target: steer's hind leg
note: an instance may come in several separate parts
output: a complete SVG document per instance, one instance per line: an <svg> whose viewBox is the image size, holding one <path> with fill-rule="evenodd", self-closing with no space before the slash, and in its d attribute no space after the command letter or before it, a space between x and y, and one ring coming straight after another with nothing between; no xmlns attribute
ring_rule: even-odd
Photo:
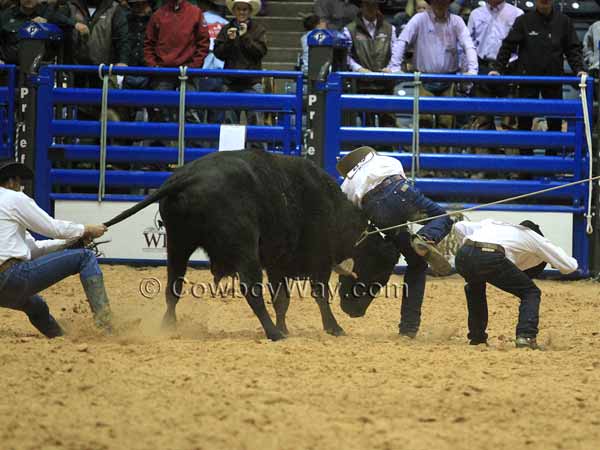
<svg viewBox="0 0 600 450"><path fill-rule="evenodd" d="M162 320L162 328L167 330L174 329L176 324L176 306L183 292L184 286L184 277L186 273L188 260L195 248L190 246L183 247L175 242L170 243L176 239L168 239L168 250L167 264L168 280L166 288L166 299L167 309Z"/></svg>
<svg viewBox="0 0 600 450"><path fill-rule="evenodd" d="M325 281L321 281L311 280L311 292L317 303L320 311L324 329L327 333L336 336L342 336L346 334L340 325L338 324L336 319L331 310L329 302L330 296L329 284Z"/></svg>
<svg viewBox="0 0 600 450"><path fill-rule="evenodd" d="M274 341L285 338L285 336L280 330L276 328L265 306L263 294L262 275L261 267L257 259L243 261L239 270L241 288L249 305L259 320L268 338Z"/></svg>
<svg viewBox="0 0 600 450"><path fill-rule="evenodd" d="M286 282L286 278L281 275L269 272L269 276L270 290L272 294L272 301L276 315L276 328L282 332L286 337L289 333L286 324L286 314L289 306L290 298L290 293Z"/></svg>

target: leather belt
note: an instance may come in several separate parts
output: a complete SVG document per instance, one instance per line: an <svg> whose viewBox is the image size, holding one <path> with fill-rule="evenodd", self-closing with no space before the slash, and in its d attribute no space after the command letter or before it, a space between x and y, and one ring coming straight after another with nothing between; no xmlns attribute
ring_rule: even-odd
<svg viewBox="0 0 600 450"><path fill-rule="evenodd" d="M0 273L2 273L8 270L15 265L23 261L19 260L21 259L14 258L10 258L0 265Z"/></svg>
<svg viewBox="0 0 600 450"><path fill-rule="evenodd" d="M381 191L388 186L394 183L402 181L406 181L406 178L399 174L397 175L392 175L385 178L377 185L366 193L363 197L361 203L364 204L369 201L369 198Z"/></svg>
<svg viewBox="0 0 600 450"><path fill-rule="evenodd" d="M496 251L505 254L505 250L504 249L501 245L497 244L480 242L471 241L470 239L466 239L464 245L468 245L474 247L482 249L489 251Z"/></svg>

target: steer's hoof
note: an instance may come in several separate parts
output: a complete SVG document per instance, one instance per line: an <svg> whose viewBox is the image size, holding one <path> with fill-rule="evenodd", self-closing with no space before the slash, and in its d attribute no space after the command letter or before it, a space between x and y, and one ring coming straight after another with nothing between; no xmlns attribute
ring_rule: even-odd
<svg viewBox="0 0 600 450"><path fill-rule="evenodd" d="M271 340L274 341L282 340L286 338L286 335L281 331L277 329L267 333L267 337Z"/></svg>
<svg viewBox="0 0 600 450"><path fill-rule="evenodd" d="M164 331L174 331L176 328L176 318L172 316L166 314L163 318L161 324L161 329Z"/></svg>
<svg viewBox="0 0 600 450"><path fill-rule="evenodd" d="M283 337L287 337L289 336L289 332L286 326L285 325L281 326L282 325L276 325L276 328L285 336Z"/></svg>
<svg viewBox="0 0 600 450"><path fill-rule="evenodd" d="M338 326L333 328L324 330L329 334L335 336L346 336L346 332L340 327Z"/></svg>

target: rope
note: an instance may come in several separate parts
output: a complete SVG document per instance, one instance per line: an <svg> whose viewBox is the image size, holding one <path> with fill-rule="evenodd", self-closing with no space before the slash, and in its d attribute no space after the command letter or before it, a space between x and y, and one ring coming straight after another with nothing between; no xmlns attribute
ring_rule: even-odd
<svg viewBox="0 0 600 450"><path fill-rule="evenodd" d="M187 66L179 66L180 72L179 78L180 82L179 96L178 137L178 161L177 163L178 167L184 165L185 151L185 107L186 83L188 79L187 74Z"/></svg>
<svg viewBox="0 0 600 450"><path fill-rule="evenodd" d="M453 216L490 206L506 203L512 201L564 188L600 179L600 175L598 176L592 177L545 189L500 200L489 203L478 205L458 211L454 211L414 221L408 221L402 224L392 226L385 228L381 228L370 232L365 230L358 241L356 242L355 246L359 245L369 236L377 233L381 233L403 227L449 216Z"/></svg>
<svg viewBox="0 0 600 450"><path fill-rule="evenodd" d="M586 234L593 234L592 217L592 203L593 185L592 180L593 170L592 161L593 163L591 130L586 91L588 74L584 73L581 77L581 80L579 85L581 94L583 113L585 134L588 152L588 164L589 168L588 179L589 180L588 187L588 198L586 216Z"/></svg>
<svg viewBox="0 0 600 450"><path fill-rule="evenodd" d="M108 103L108 98L109 80L112 75L113 64L110 64L107 74L102 74L105 64L100 64L98 68L98 74L102 82L101 112L100 117L100 123L101 127L100 132L100 145L99 168L98 198L98 202L102 202L105 195L106 185L105 181L106 177L107 142Z"/></svg>
<svg viewBox="0 0 600 450"><path fill-rule="evenodd" d="M412 184L414 186L416 178L420 170L420 142L419 114L420 116L419 108L420 88L421 84L420 77L420 72L414 72L413 104L413 112L412 119L413 123L412 146L411 172Z"/></svg>

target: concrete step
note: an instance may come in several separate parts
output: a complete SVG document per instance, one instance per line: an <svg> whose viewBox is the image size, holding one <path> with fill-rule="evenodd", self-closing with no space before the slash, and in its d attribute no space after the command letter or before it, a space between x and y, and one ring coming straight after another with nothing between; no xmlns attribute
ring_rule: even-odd
<svg viewBox="0 0 600 450"><path fill-rule="evenodd" d="M298 2L293 0L291 1L269 1L267 4L268 16L285 17L290 18L294 17L298 17L298 13L309 14L313 12L313 2Z"/></svg>
<svg viewBox="0 0 600 450"><path fill-rule="evenodd" d="M295 48L289 47L280 48L282 47L269 47L268 52L266 56L263 60L263 62L290 62L294 63L298 60L298 55L301 51L300 47Z"/></svg>
<svg viewBox="0 0 600 450"><path fill-rule="evenodd" d="M253 19L258 23L262 24L266 28L267 32L268 40L273 32L280 31L284 31L288 32L293 31L300 32L304 31L302 20L298 17L280 17L267 16L263 17L257 17ZM280 46L284 44L276 43Z"/></svg>
<svg viewBox="0 0 600 450"><path fill-rule="evenodd" d="M274 71L292 71L294 70L295 62L265 62L261 65L263 66L263 70Z"/></svg>
<svg viewBox="0 0 600 450"><path fill-rule="evenodd" d="M298 31L274 31L268 32L267 39L267 44L270 50L270 46L276 47L301 48L301 44L300 42L301 36L305 33Z"/></svg>

